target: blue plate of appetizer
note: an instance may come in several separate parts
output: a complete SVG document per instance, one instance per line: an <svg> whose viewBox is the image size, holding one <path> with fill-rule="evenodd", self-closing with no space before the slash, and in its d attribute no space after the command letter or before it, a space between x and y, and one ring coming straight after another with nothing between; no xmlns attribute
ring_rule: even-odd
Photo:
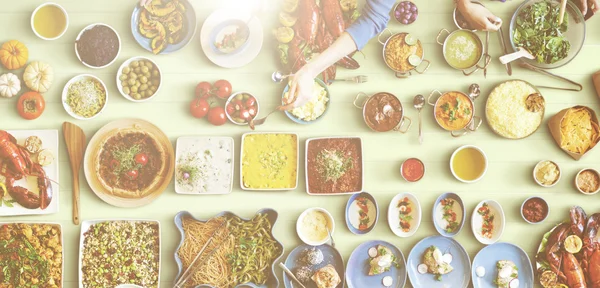
<svg viewBox="0 0 600 288"><path fill-rule="evenodd" d="M485 247L475 256L472 267L471 272L474 288L518 287L521 288L534 288L534 275L532 265L528 256L520 247L509 243L500 242Z"/></svg>
<svg viewBox="0 0 600 288"><path fill-rule="evenodd" d="M434 226L439 234L445 237L453 237L461 231L464 225L466 214L462 199L456 193L444 193L438 197L434 204L432 211L432 216L434 220Z"/></svg>
<svg viewBox="0 0 600 288"><path fill-rule="evenodd" d="M454 239L441 236L431 236L422 240L414 246L409 255L407 263L408 274L410 281L414 288L444 288L448 287L457 288L466 288L470 282L471 272L470 274L471 264L470 259L464 247Z"/></svg>
<svg viewBox="0 0 600 288"><path fill-rule="evenodd" d="M305 114L304 107L298 108L293 109L289 111L284 111L287 117L296 123L304 125L311 124L323 118L329 109L331 98L330 93L328 87L321 79L315 78L314 89L318 95L312 99L317 102L310 102L304 105L306 106L310 106L314 112L310 114ZM282 100L286 99L287 93L290 88L289 83L284 89L282 96Z"/></svg>
<svg viewBox="0 0 600 288"><path fill-rule="evenodd" d="M291 251L286 260L285 265L296 277L307 288L318 288L317 283L321 283L325 281L324 279L331 279L332 283L337 285L332 287L340 288L344 287L345 274L343 258L337 249L327 244L318 246L313 246L302 244ZM283 280L285 288L291 288L298 287L298 285L292 286L292 280L283 272Z"/></svg>
<svg viewBox="0 0 600 288"><path fill-rule="evenodd" d="M354 234L360 235L365 234L373 230L373 229L377 223L379 216L379 212L378 205L374 197L370 194L366 192L360 192L362 193L353 194L348 200L345 211L345 218L348 229Z"/></svg>
<svg viewBox="0 0 600 288"><path fill-rule="evenodd" d="M346 280L349 288L363 288L390 287L399 288L404 287L407 277L407 273L406 262L403 253L396 247L390 243L383 241L368 241L358 246L352 253L348 261L346 271Z"/></svg>

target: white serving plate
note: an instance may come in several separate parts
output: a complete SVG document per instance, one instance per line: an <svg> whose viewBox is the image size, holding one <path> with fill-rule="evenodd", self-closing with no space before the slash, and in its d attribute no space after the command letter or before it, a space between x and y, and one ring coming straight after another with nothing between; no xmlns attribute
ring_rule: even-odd
<svg viewBox="0 0 600 288"><path fill-rule="evenodd" d="M161 259L162 244L161 233L161 229L160 222L156 220L142 219L97 219L95 220L86 220L81 223L81 227L79 239L80 239L79 247L78 270L78 287L83 288L83 280L82 266L84 242L84 233L88 231L90 227L94 224L106 222L124 221L149 222L155 223L158 225L159 243L158 279L158 287L160 287Z"/></svg>
<svg viewBox="0 0 600 288"><path fill-rule="evenodd" d="M228 194L232 192L233 185L234 171L234 152L235 148L234 143L234 139L231 137L199 137L190 136L186 137L178 137L176 144L176 152L174 184L175 188L175 192L179 194L196 195L224 194ZM180 157L185 152L189 150L194 150L194 145L199 152L206 144L204 141L210 139L225 140L230 141L231 147L231 160L230 167L228 171L230 171L230 182L228 190L218 191L208 191L203 193L193 192L185 192L182 187L178 185L176 176L177 174L177 162Z"/></svg>
<svg viewBox="0 0 600 288"><path fill-rule="evenodd" d="M249 191L287 191L294 190L298 187L299 161L300 163L299 156L299 144L300 140L298 134L294 133L284 132L250 132L242 135L242 140L240 148L240 186L242 190ZM266 134L264 135L273 134L280 134L295 135L296 137L297 162L296 165L296 183L294 187L290 188L263 189L259 189L249 188L245 187L243 181L243 176L242 171L243 167L242 163L244 158L244 145L246 136L255 134Z"/></svg>
<svg viewBox="0 0 600 288"><path fill-rule="evenodd" d="M59 201L60 195L59 190L60 188L58 183L59 179L59 141L58 130L5 130L17 139L17 143L21 145L24 144L25 139L30 136L38 136L42 141L42 147L50 151L54 156L54 160L49 166L45 166L44 170L51 183L53 194L52 200L49 205L45 210L39 209L28 209L23 207L17 203L12 203L14 207L0 206L0 216L31 215L53 214L59 212ZM26 187L31 191L35 193L39 193L37 186L37 178L29 177L28 181L24 179L14 182L19 186ZM5 200L12 199L9 194L4 197ZM3 182L4 177L0 176Z"/></svg>
<svg viewBox="0 0 600 288"><path fill-rule="evenodd" d="M414 235L420 226L422 217L422 211L420 203L417 198L417 197L410 193L400 193L395 196L391 201L389 205L388 212L388 223L391 230L395 235L403 238L408 237ZM409 232L404 232L400 229L399 222L399 209L397 208L397 204L403 197L407 197L412 204L412 210L411 215L413 218L410 223L411 227Z"/></svg>
<svg viewBox="0 0 600 288"><path fill-rule="evenodd" d="M485 245L489 245L497 242L501 237L503 233L505 226L505 217L504 212L501 206L497 201L491 200L485 200L478 203L473 212L471 219L471 225L472 231L476 239L481 243ZM494 219L493 223L494 227L492 234L492 238L490 239L483 237L480 231L483 224L483 217L476 211L485 203L487 203L491 213L494 214Z"/></svg>
<svg viewBox="0 0 600 288"><path fill-rule="evenodd" d="M63 249L62 252L61 274L61 282L59 286L58 287L62 288L64 285L65 273L64 265L65 259L64 255L66 250L64 246L64 237L62 225L60 223L52 222L35 222L21 221L19 222L0 222L0 226L6 224L30 224L28 225L37 224L41 224L56 225L59 227L60 233L60 242Z"/></svg>
<svg viewBox="0 0 600 288"><path fill-rule="evenodd" d="M104 82L99 78L93 75L89 74L81 74L76 76L75 76L68 81L65 85L62 92L62 103L65 110L69 115L76 119L81 120L89 120L95 118L99 115L105 110L108 103L108 91L106 86ZM84 80L89 79L97 81L101 84L104 89L105 93L105 101L103 106L98 113L88 118L86 118L76 114L72 109L67 103L68 91L69 87L74 83L78 81Z"/></svg>
<svg viewBox="0 0 600 288"><path fill-rule="evenodd" d="M348 195L363 192L365 176L364 178L364 160L363 153L364 149L363 147L362 138L355 136L349 136L347 137L330 137L310 138L306 140L305 147L305 174L306 188L307 194L312 195L318 196L337 195ZM308 171L308 156L307 158L308 152L309 142L316 140L325 140L327 139L359 139L361 149L360 153L361 159L361 184L362 182L361 189L358 191L347 192L341 193L311 193L309 188Z"/></svg>

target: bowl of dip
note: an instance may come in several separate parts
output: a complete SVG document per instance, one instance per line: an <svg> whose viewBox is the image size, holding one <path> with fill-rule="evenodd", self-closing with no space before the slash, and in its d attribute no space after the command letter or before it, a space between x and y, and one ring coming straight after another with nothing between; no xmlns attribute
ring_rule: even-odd
<svg viewBox="0 0 600 288"><path fill-rule="evenodd" d="M360 192L362 193L353 194L348 200L345 211L346 224L348 228L353 234L360 235L366 234L373 230L373 229L377 223L379 216L379 212L378 205L374 197L370 194L366 192Z"/></svg>
<svg viewBox="0 0 600 288"><path fill-rule="evenodd" d="M543 198L539 197L531 197L526 199L523 203L521 207L521 216L527 223L532 224L537 224L541 223L548 217L549 213L549 207L547 202Z"/></svg>
<svg viewBox="0 0 600 288"><path fill-rule="evenodd" d="M484 55L483 50L484 47L482 41L476 33L472 31L464 29L459 29L452 32L446 29L442 29L437 35L436 42L443 47L443 55L448 65L455 69L463 71L464 76L468 76L473 74L481 69L485 69L491 61L491 57L488 55ZM480 65L481 60L485 58L483 65ZM443 38L443 34L447 34L445 38Z"/></svg>
<svg viewBox="0 0 600 288"><path fill-rule="evenodd" d="M486 173L488 166L488 160L486 155L482 149L472 145L465 145L455 150L450 159L450 168L453 176L458 180L464 183L473 183L478 181L483 178Z"/></svg>
<svg viewBox="0 0 600 288"><path fill-rule="evenodd" d="M316 207L317 208L310 208L304 211L298 218L296 225L297 234L302 241L307 245L316 246L322 245L328 242L330 238L327 229L328 227L332 235L333 235L335 227L334 219L330 213L325 209Z"/></svg>
<svg viewBox="0 0 600 288"><path fill-rule="evenodd" d="M600 190L600 174L597 170L593 169L583 169L576 174L575 181L575 185L579 192L586 195L592 195L597 194Z"/></svg>
<svg viewBox="0 0 600 288"><path fill-rule="evenodd" d="M533 170L533 177L536 183L541 186L549 188L555 186L559 181L562 175L560 168L555 162L546 160L544 160L537 163Z"/></svg>
<svg viewBox="0 0 600 288"><path fill-rule="evenodd" d="M365 122L370 129L376 132L380 132L397 131L401 133L407 133L412 124L412 120L408 117L404 115L404 110L401 102L395 95L385 92L380 92L370 96L362 92L357 94L353 103L356 108L363 110L363 117ZM366 98L361 103L361 98Z"/></svg>
<svg viewBox="0 0 600 288"><path fill-rule="evenodd" d="M422 179L425 173L425 168L424 163L420 160L416 158L409 158L403 162L400 171L402 176L406 181L411 182L416 182Z"/></svg>
<svg viewBox="0 0 600 288"><path fill-rule="evenodd" d="M35 9L31 17L31 26L35 35L44 40L55 40L63 36L66 31L69 24L68 14L64 8L56 3L48 2L42 4Z"/></svg>

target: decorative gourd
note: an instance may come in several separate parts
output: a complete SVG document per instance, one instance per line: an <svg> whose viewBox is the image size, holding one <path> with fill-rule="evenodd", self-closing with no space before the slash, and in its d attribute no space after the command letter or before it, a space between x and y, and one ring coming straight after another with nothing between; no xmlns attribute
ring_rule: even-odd
<svg viewBox="0 0 600 288"><path fill-rule="evenodd" d="M29 64L25 69L23 77L26 86L30 89L37 92L44 93L48 91L53 81L54 73L53 68L47 63L39 61L34 61Z"/></svg>
<svg viewBox="0 0 600 288"><path fill-rule="evenodd" d="M0 95L1 97L10 98L16 95L21 89L21 85L20 81L17 76L11 73L8 73L0 75Z"/></svg>
<svg viewBox="0 0 600 288"><path fill-rule="evenodd" d="M13 70L18 69L24 66L28 59L28 48L24 44L17 40L12 40L4 43L0 48L0 61L6 69Z"/></svg>

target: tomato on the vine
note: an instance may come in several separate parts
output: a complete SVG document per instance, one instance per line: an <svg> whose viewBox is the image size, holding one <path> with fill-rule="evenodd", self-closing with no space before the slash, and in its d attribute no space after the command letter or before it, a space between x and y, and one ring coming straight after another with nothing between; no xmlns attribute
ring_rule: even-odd
<svg viewBox="0 0 600 288"><path fill-rule="evenodd" d="M43 97L40 93L31 91L27 92L20 96L17 103L17 111L21 117L28 120L32 120L37 118L44 112L45 108L45 101Z"/></svg>
<svg viewBox="0 0 600 288"><path fill-rule="evenodd" d="M148 158L146 154L142 153L137 153L134 158L136 163L141 165L143 166L147 164L148 160Z"/></svg>
<svg viewBox="0 0 600 288"><path fill-rule="evenodd" d="M212 92L212 86L209 82L203 81L205 82L201 82L196 86L195 93L196 97L203 98L207 98L211 96Z"/></svg>
<svg viewBox="0 0 600 288"><path fill-rule="evenodd" d="M209 110L210 106L207 100L203 98L196 98L195 100L194 98L190 104L190 111L192 115L196 118L202 118L206 116Z"/></svg>
<svg viewBox="0 0 600 288"><path fill-rule="evenodd" d="M211 108L208 113L208 121L212 124L216 126L220 126L226 123L227 119L226 117L224 108L220 106L216 106L216 107Z"/></svg>
<svg viewBox="0 0 600 288"><path fill-rule="evenodd" d="M214 83L214 94L218 97L222 99L227 99L232 93L232 86L230 82L226 80L219 80Z"/></svg>

